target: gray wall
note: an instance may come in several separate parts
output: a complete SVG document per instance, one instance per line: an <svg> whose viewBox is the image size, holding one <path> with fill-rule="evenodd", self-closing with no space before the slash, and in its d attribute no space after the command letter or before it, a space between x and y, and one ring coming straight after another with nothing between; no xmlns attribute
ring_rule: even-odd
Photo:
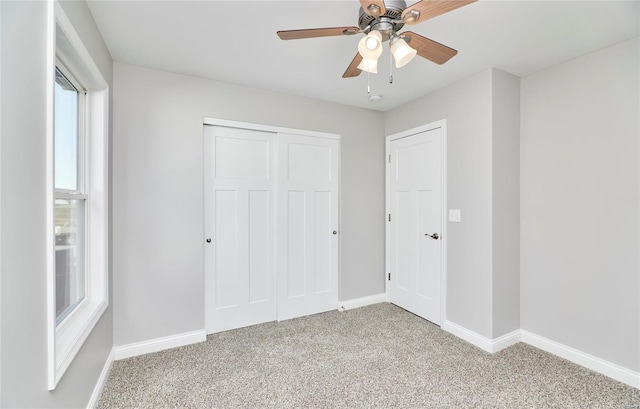
<svg viewBox="0 0 640 409"><path fill-rule="evenodd" d="M329 103L116 63L114 67L113 215L114 289L114 345L122 345L204 328L203 223L203 116L341 134L341 230L339 298L346 300L384 292L384 145L383 118L378 112Z"/></svg>
<svg viewBox="0 0 640 409"><path fill-rule="evenodd" d="M520 78L500 70L492 69L492 230L491 234L492 242L492 338L496 338L520 328L520 252L519 248L520 234L520 176L519 172L520 162Z"/></svg>
<svg viewBox="0 0 640 409"><path fill-rule="evenodd" d="M45 2L13 2L1 1L1 50L2 148L0 164L1 185L1 282L1 375L1 407L85 407L112 346L112 311L107 310L53 392L47 391L46 256L45 142L46 116L46 86L45 82L47 13ZM107 80L111 84L112 63L108 52L96 28L86 4L82 2L64 2L63 7Z"/></svg>
<svg viewBox="0 0 640 409"><path fill-rule="evenodd" d="M461 223L448 223L446 319L491 339L491 212L492 191L491 164L492 148L491 144L492 118L491 84L492 70L486 70L386 113L385 118L385 134L389 135L442 119L447 119L447 142L448 208L461 209Z"/></svg>
<svg viewBox="0 0 640 409"><path fill-rule="evenodd" d="M639 199L639 42L637 38L522 78L521 88L521 316L523 329L636 371L640 370L640 348Z"/></svg>

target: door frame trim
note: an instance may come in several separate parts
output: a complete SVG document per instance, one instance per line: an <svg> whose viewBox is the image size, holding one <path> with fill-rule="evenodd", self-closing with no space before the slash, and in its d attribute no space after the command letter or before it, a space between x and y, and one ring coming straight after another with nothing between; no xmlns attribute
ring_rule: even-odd
<svg viewBox="0 0 640 409"><path fill-rule="evenodd" d="M428 131L440 128L442 137L441 144L441 223L442 229L441 236L442 244L441 248L440 295L440 316L442 325L446 320L446 299L447 277L447 245L448 241L447 226L448 228L447 211L447 124L446 119L436 121L394 134L386 136L385 147L385 245L385 273L384 277L386 298L390 302L390 286L387 277L390 271L390 231L388 223L387 216L390 212L390 164L388 159L390 154L390 145L391 141L400 139Z"/></svg>

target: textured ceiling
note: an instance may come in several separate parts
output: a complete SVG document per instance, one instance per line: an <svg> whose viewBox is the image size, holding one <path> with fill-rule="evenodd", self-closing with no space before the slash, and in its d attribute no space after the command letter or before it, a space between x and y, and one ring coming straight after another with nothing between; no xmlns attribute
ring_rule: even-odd
<svg viewBox="0 0 640 409"><path fill-rule="evenodd" d="M115 61L345 104L380 110L389 110L489 67L495 67L519 76L523 76L562 62L639 35L640 1L496 1L482 0L407 29L456 49L460 53L442 67L418 57L401 69L394 69L394 83L389 85L388 43L379 63L379 75L370 75L371 91L384 97L378 102L370 102L367 96L367 73L351 79L341 79L342 74L357 51L357 44L361 35L282 41L276 35L276 30L357 25L359 1L148 1L89 1L89 7Z"/></svg>

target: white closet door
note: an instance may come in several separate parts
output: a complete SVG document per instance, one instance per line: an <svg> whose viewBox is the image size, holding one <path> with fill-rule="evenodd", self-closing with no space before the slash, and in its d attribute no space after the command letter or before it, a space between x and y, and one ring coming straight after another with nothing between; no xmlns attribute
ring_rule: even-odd
<svg viewBox="0 0 640 409"><path fill-rule="evenodd" d="M339 141L335 139L318 138L288 134L278 134L278 274L278 319L282 320L336 309L338 298L338 201Z"/></svg>
<svg viewBox="0 0 640 409"><path fill-rule="evenodd" d="M205 184L205 311L207 333L216 332L276 320L275 259L275 161L275 134L251 130L213 126L205 126L204 142Z"/></svg>

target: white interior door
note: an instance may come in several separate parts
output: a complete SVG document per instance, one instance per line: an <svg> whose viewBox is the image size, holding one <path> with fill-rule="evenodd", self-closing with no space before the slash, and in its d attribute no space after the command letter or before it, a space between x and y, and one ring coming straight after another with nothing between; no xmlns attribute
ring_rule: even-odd
<svg viewBox="0 0 640 409"><path fill-rule="evenodd" d="M287 134L278 134L278 180L279 190L278 213L278 319L280 320L337 309L338 293L338 189L339 141L335 139L320 138Z"/></svg>
<svg viewBox="0 0 640 409"><path fill-rule="evenodd" d="M276 320L275 259L275 180L276 176L275 159L275 134L251 130L213 126L205 126L204 142L205 184L205 300L206 331L210 333Z"/></svg>
<svg viewBox="0 0 640 409"><path fill-rule="evenodd" d="M390 150L388 203L390 213L388 225L390 229L389 240L390 296L391 302L428 320L439 325L441 320L440 310L442 253L441 226L442 171L441 158L442 128L437 128L409 136L391 140L389 144Z"/></svg>

